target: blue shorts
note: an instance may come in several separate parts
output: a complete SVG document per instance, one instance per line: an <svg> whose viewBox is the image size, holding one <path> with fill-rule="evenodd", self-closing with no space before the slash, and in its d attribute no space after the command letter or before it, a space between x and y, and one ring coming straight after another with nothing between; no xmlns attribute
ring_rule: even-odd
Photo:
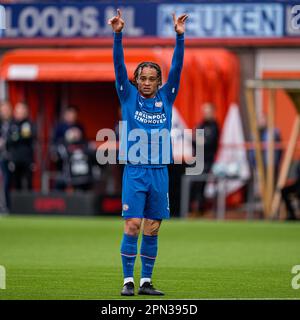
<svg viewBox="0 0 300 320"><path fill-rule="evenodd" d="M124 169L122 191L122 215L125 219L132 218L145 218L155 220L170 219L168 188L169 183L168 174L168 167L154 168L126 165Z"/></svg>

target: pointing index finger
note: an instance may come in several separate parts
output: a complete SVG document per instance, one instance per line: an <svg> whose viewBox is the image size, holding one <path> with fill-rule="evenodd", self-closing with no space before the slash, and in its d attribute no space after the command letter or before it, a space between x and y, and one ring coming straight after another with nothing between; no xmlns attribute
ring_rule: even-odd
<svg viewBox="0 0 300 320"><path fill-rule="evenodd" d="M175 13L172 13L173 21L175 25L176 23L176 17Z"/></svg>
<svg viewBox="0 0 300 320"><path fill-rule="evenodd" d="M122 16L121 11L118 7L117 12L118 19L119 18L121 18L121 14Z"/></svg>

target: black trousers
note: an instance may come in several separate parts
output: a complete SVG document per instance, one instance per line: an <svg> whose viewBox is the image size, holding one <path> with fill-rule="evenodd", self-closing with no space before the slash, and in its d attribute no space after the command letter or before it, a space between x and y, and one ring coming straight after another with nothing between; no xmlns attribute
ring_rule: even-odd
<svg viewBox="0 0 300 320"><path fill-rule="evenodd" d="M293 195L298 197L299 200L300 196L300 181L296 181L296 182L288 186L284 187L281 191L282 197L286 207L287 211L287 218L290 219L296 219L295 209L292 204L290 196Z"/></svg>
<svg viewBox="0 0 300 320"><path fill-rule="evenodd" d="M12 177L12 183L16 190L21 190L23 189L32 190L32 175L33 177L32 170L32 165L29 163L15 163L14 172L13 170Z"/></svg>

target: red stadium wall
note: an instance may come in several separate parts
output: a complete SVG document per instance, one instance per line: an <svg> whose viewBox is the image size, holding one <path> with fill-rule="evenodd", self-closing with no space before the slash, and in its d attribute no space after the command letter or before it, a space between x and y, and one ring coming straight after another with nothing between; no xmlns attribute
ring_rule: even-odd
<svg viewBox="0 0 300 320"><path fill-rule="evenodd" d="M113 82L103 82L99 83L69 83L69 100L70 104L78 106L79 110L79 119L84 125L87 136L89 140L95 140L98 129L107 128L114 129L114 127L118 118L118 106L119 104L117 95L115 90L115 86Z"/></svg>

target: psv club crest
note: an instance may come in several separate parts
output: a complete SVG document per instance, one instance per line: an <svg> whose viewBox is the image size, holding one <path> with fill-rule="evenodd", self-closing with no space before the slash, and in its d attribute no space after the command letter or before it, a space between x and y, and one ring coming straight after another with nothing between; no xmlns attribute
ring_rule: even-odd
<svg viewBox="0 0 300 320"><path fill-rule="evenodd" d="M162 101L157 101L159 102L155 102L155 107L160 108L161 108L163 104Z"/></svg>

